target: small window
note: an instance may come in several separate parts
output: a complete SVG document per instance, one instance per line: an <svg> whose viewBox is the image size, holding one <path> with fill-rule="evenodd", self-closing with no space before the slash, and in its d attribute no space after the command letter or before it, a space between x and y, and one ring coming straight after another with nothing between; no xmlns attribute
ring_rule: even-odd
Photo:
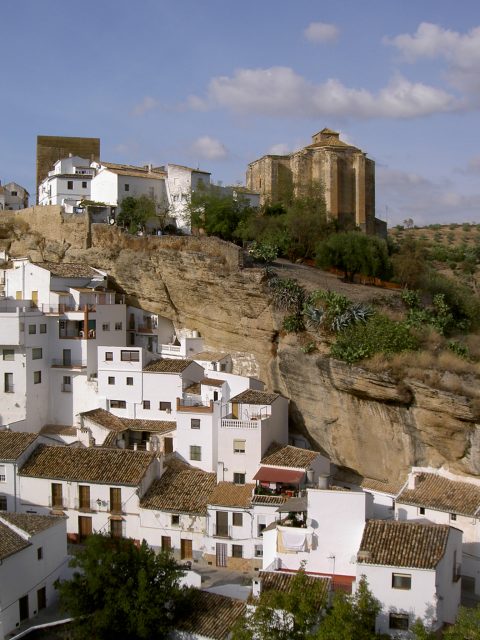
<svg viewBox="0 0 480 640"><path fill-rule="evenodd" d="M133 377L127 377L126 380L126 385L129 386L133 386L134 382L133 381Z"/></svg>
<svg viewBox="0 0 480 640"><path fill-rule="evenodd" d="M45 324L40 324L40 334L46 334L47 332L47 325Z"/></svg>
<svg viewBox="0 0 480 640"><path fill-rule="evenodd" d="M6 466L4 465L0 465L0 482L6 482Z"/></svg>
<svg viewBox="0 0 480 640"><path fill-rule="evenodd" d="M425 515L425 507L419 507L419 514L421 515Z"/></svg>
<svg viewBox="0 0 480 640"><path fill-rule="evenodd" d="M111 352L107 351L106 353L105 351L105 361L113 361L113 352Z"/></svg>
<svg viewBox="0 0 480 640"><path fill-rule="evenodd" d="M82 188L85 188L83 189L87 188L87 181L82 181Z"/></svg>
<svg viewBox="0 0 480 640"><path fill-rule="evenodd" d="M15 351L12 349L3 349L3 360L6 361L14 361Z"/></svg>
<svg viewBox="0 0 480 640"><path fill-rule="evenodd" d="M240 453L244 454L245 452L245 445L246 441L244 440L239 440L235 439L233 442L233 452L236 453Z"/></svg>
<svg viewBox="0 0 480 640"><path fill-rule="evenodd" d="M409 615L400 613L390 613L389 618L389 625L390 629L403 630L409 630Z"/></svg>
<svg viewBox="0 0 480 640"><path fill-rule="evenodd" d="M232 544L232 551L231 553L233 558L242 558L243 556L243 547L242 545Z"/></svg>
<svg viewBox="0 0 480 640"><path fill-rule="evenodd" d="M7 511L7 496L5 495L0 495L0 511Z"/></svg>
<svg viewBox="0 0 480 640"><path fill-rule="evenodd" d="M246 476L245 473L236 473L236 471L233 475L233 480L235 484L244 485Z"/></svg>
<svg viewBox="0 0 480 640"><path fill-rule="evenodd" d="M69 190L73 190L73 180L69 180L68 182L67 180L67 189Z"/></svg>
<svg viewBox="0 0 480 640"><path fill-rule="evenodd" d="M113 376L109 376L108 379L108 385L115 385L115 377Z"/></svg>
<svg viewBox="0 0 480 640"><path fill-rule="evenodd" d="M18 192L16 191L11 191L11 196L17 196L18 194Z"/></svg>
<svg viewBox="0 0 480 640"><path fill-rule="evenodd" d="M121 361L131 361L138 362L140 358L139 355L139 351L137 350L122 350L121 353Z"/></svg>
<svg viewBox="0 0 480 640"><path fill-rule="evenodd" d="M191 421L191 429L200 429L200 419L196 418L192 418Z"/></svg>
<svg viewBox="0 0 480 640"><path fill-rule="evenodd" d="M71 383L71 376L63 376L63 383L66 384L70 385Z"/></svg>
<svg viewBox="0 0 480 640"><path fill-rule="evenodd" d="M35 371L34 373L33 380L34 384L38 384L42 382L42 378L41 371Z"/></svg>
<svg viewBox="0 0 480 640"><path fill-rule="evenodd" d="M161 401L159 403L159 410L162 411L171 411L171 402L167 402Z"/></svg>
<svg viewBox="0 0 480 640"><path fill-rule="evenodd" d="M411 575L409 574L392 573L392 588L396 589L409 590L411 589Z"/></svg>
<svg viewBox="0 0 480 640"><path fill-rule="evenodd" d="M190 460L195 461L201 461L201 447L199 446L191 445L190 448Z"/></svg>
<svg viewBox="0 0 480 640"><path fill-rule="evenodd" d="M42 348L33 348L32 351L32 360L42 359L43 355Z"/></svg>
<svg viewBox="0 0 480 640"><path fill-rule="evenodd" d="M124 186L124 190L127 192L129 191L130 187L130 186L127 182Z"/></svg>
<svg viewBox="0 0 480 640"><path fill-rule="evenodd" d="M178 515L172 515L171 518L171 525L174 526L178 526L180 523L180 516Z"/></svg>
<svg viewBox="0 0 480 640"><path fill-rule="evenodd" d="M31 335L36 334L36 325L32 324L29 324L28 327L28 333Z"/></svg>
<svg viewBox="0 0 480 640"><path fill-rule="evenodd" d="M213 399L214 401L218 401L219 396L219 392L218 391L214 391L213 395Z"/></svg>
<svg viewBox="0 0 480 640"><path fill-rule="evenodd" d="M146 410L150 410L150 401L148 400L144 400L143 403L143 409Z"/></svg>
<svg viewBox="0 0 480 640"><path fill-rule="evenodd" d="M38 547L37 550L37 560L42 560L43 558L43 549L42 547Z"/></svg>
<svg viewBox="0 0 480 640"><path fill-rule="evenodd" d="M243 524L243 514L240 512L234 512L233 515L232 522L233 526L242 526Z"/></svg>
<svg viewBox="0 0 480 640"><path fill-rule="evenodd" d="M103 323L102 326L102 330L105 331L110 331L110 324L108 323Z"/></svg>
<svg viewBox="0 0 480 640"><path fill-rule="evenodd" d="M122 322L116 322L115 325L115 330L117 331L122 330Z"/></svg>
<svg viewBox="0 0 480 640"><path fill-rule="evenodd" d="M255 545L255 551L254 553L255 557L263 557L263 545Z"/></svg>
<svg viewBox="0 0 480 640"><path fill-rule="evenodd" d="M450 516L450 520L452 521L456 521L457 519L457 514L453 513L451 513Z"/></svg>
<svg viewBox="0 0 480 640"><path fill-rule="evenodd" d="M257 536L257 537L261 537L263 536L263 532L266 527L266 524L264 523L258 523Z"/></svg>
<svg viewBox="0 0 480 640"><path fill-rule="evenodd" d="M126 401L122 400L110 400L110 408L123 409L127 408L126 407Z"/></svg>

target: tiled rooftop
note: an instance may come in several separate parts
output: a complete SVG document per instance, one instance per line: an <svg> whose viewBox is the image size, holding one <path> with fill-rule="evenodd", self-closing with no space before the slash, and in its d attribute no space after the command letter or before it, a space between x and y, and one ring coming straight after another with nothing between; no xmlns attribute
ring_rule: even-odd
<svg viewBox="0 0 480 640"><path fill-rule="evenodd" d="M8 431L0 431L0 460L16 460L37 437L38 434L27 433Z"/></svg>
<svg viewBox="0 0 480 640"><path fill-rule="evenodd" d="M152 168L151 172L148 167L135 166L131 165L124 165L108 162L103 162L102 160L101 164L114 173L125 176L138 177L142 177L152 179L165 179L166 174L161 168Z"/></svg>
<svg viewBox="0 0 480 640"><path fill-rule="evenodd" d="M144 365L143 371L147 372L164 373L180 373L184 371L192 362L192 360L182 359L173 359L163 358L156 360L152 361L145 366Z"/></svg>
<svg viewBox="0 0 480 640"><path fill-rule="evenodd" d="M154 481L141 501L142 508L165 511L193 513L206 513L207 502L216 484L216 474L206 472L174 460L168 466L167 470L160 479Z"/></svg>
<svg viewBox="0 0 480 640"><path fill-rule="evenodd" d="M121 485L135 486L139 484L155 456L155 453L126 450L99 448L71 448L59 446L53 446L39 445L19 471L20 475L32 477Z"/></svg>
<svg viewBox="0 0 480 640"><path fill-rule="evenodd" d="M261 592L274 591L290 592L292 588L296 573L289 573L278 571L273 572L269 571L259 571L259 578L261 581ZM330 578L326 577L316 576L306 574L306 589L316 584L322 585L318 597L318 604L319 608L325 604L328 594L330 586Z"/></svg>
<svg viewBox="0 0 480 640"><path fill-rule="evenodd" d="M30 535L34 535L46 530L64 520L64 517L29 514L6 512L0 512L0 519L3 519Z"/></svg>
<svg viewBox="0 0 480 640"><path fill-rule="evenodd" d="M194 361L195 360L214 362L217 362L223 359L229 355L228 353L217 352L209 351L205 351L197 353L193 356Z"/></svg>
<svg viewBox="0 0 480 640"><path fill-rule="evenodd" d="M360 547L358 558L359 563L397 567L428 569L434 569L445 553L450 528L448 525L426 524L407 521L377 520L371 520L366 523Z"/></svg>
<svg viewBox="0 0 480 640"><path fill-rule="evenodd" d="M143 419L135 419L119 417L103 409L99 408L79 414L87 418L104 427L112 431L120 432L125 430L138 431L145 431L159 433L167 433L176 429L176 421L149 420Z"/></svg>
<svg viewBox="0 0 480 640"><path fill-rule="evenodd" d="M289 445L283 445L276 443L272 443L267 450L260 464L281 467L287 467L307 469L313 461L322 454L317 452L296 447Z"/></svg>
<svg viewBox="0 0 480 640"><path fill-rule="evenodd" d="M14 531L6 524L0 521L0 561L16 553L29 546L30 544L27 540Z"/></svg>
<svg viewBox="0 0 480 640"><path fill-rule="evenodd" d="M188 613L178 625L178 629L189 634L193 634L198 637L215 640L226 640L231 637L232 628L236 622L246 612L246 605L243 601L234 599L221 595L199 590L195 590L192 595L191 608ZM194 637L193 635L187 637Z"/></svg>
<svg viewBox="0 0 480 640"><path fill-rule="evenodd" d="M425 507L432 509L470 516L480 516L480 487L469 483L448 479L437 474L421 473L417 477L417 489L411 489L405 488L397 498L397 503L402 503Z"/></svg>
<svg viewBox="0 0 480 640"><path fill-rule="evenodd" d="M396 481L392 480L384 480L364 477L361 483L361 486L363 489L381 492L395 496L396 496L403 486L405 482L405 478Z"/></svg>
<svg viewBox="0 0 480 640"><path fill-rule="evenodd" d="M262 505L279 506L284 504L287 500L287 495L259 495L255 494L252 499L252 505Z"/></svg>
<svg viewBox="0 0 480 640"><path fill-rule="evenodd" d="M223 386L224 383L225 385L225 380L210 378L206 377L201 380L200 384L204 386L210 386L219 387Z"/></svg>
<svg viewBox="0 0 480 640"><path fill-rule="evenodd" d="M255 484L250 484L240 485L229 482L219 482L212 493L208 501L210 505L231 507L248 508L251 504Z"/></svg>
<svg viewBox="0 0 480 640"><path fill-rule="evenodd" d="M262 405L269 405L273 403L280 395L280 394L249 389L242 392L236 396L230 399L230 402L234 402L243 404Z"/></svg>
<svg viewBox="0 0 480 640"><path fill-rule="evenodd" d="M55 277L76 278L91 278L99 275L98 271L84 263L69 263L37 262L36 265L51 272L51 275Z"/></svg>

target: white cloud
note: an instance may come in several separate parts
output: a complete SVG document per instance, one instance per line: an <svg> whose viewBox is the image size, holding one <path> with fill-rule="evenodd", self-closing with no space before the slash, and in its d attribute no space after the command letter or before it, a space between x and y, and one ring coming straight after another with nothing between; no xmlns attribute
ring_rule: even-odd
<svg viewBox="0 0 480 640"><path fill-rule="evenodd" d="M134 106L131 112L133 116L141 116L150 111L159 107L160 105L159 101L150 96L145 96L142 101Z"/></svg>
<svg viewBox="0 0 480 640"><path fill-rule="evenodd" d="M423 22L419 25L416 32L412 35L408 34L401 34L393 38L384 38L384 42L397 48L402 54L406 61L413 62L421 58L432 59L444 59L448 65L448 78L453 85L468 92L480 91L480 27L476 27L464 34L443 28L435 24Z"/></svg>
<svg viewBox="0 0 480 640"><path fill-rule="evenodd" d="M433 181L418 174L382 167L377 167L376 178L377 216L384 217L386 205L388 209L389 224L401 223L405 219L411 217L418 226L437 222L463 222L478 219L478 213L480 209L480 193L464 194L451 180Z"/></svg>
<svg viewBox="0 0 480 640"><path fill-rule="evenodd" d="M379 117L392 118L410 118L461 109L463 104L452 95L440 89L419 82L413 83L399 75L395 76L388 85L376 93L363 89L348 88L336 79L330 79L321 84L312 84L289 67L272 67L265 69L239 69L231 76L218 76L210 81L205 99L190 96L190 104L194 109L196 100L202 108L225 108L235 113L249 115L322 117L327 116L367 118Z"/></svg>
<svg viewBox="0 0 480 640"><path fill-rule="evenodd" d="M332 42L338 39L339 32L338 28L333 24L318 22L311 22L304 31L304 37L309 41L315 43L321 43Z"/></svg>
<svg viewBox="0 0 480 640"><path fill-rule="evenodd" d="M210 160L217 160L225 158L228 154L226 147L217 139L209 136L203 136L195 140L191 147L191 152L199 157Z"/></svg>
<svg viewBox="0 0 480 640"><path fill-rule="evenodd" d="M273 145L269 148L267 153L273 155L286 155L290 153L291 151L290 145L286 143L278 143Z"/></svg>

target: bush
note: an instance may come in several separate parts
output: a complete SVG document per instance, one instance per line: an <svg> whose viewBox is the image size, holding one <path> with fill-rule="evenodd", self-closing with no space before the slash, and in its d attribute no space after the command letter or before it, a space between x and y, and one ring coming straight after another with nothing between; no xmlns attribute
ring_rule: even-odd
<svg viewBox="0 0 480 640"><path fill-rule="evenodd" d="M469 352L468 347L464 344L457 341L450 341L447 346L449 350L456 354L458 356L465 359L469 359Z"/></svg>
<svg viewBox="0 0 480 640"><path fill-rule="evenodd" d="M444 302L448 306L453 317L452 328L462 331L478 326L480 322L480 298L472 292L470 288L450 279L443 275L432 271L425 276L422 283L424 290L434 296L442 293Z"/></svg>
<svg viewBox="0 0 480 640"><path fill-rule="evenodd" d="M289 311L293 311L298 314L302 311L305 298L305 290L295 279L287 279L273 278L268 281L268 285L271 291L274 305L277 309Z"/></svg>
<svg viewBox="0 0 480 640"><path fill-rule="evenodd" d="M302 316L297 314L293 314L285 317L282 325L284 330L290 333L298 333L304 331L305 327Z"/></svg>
<svg viewBox="0 0 480 640"><path fill-rule="evenodd" d="M419 340L410 333L409 327L404 323L395 322L382 315L375 315L366 322L352 325L340 333L336 342L332 347L331 352L332 356L348 363L353 363L363 359L369 358L376 353L382 353L388 355L408 350L416 350L419 346Z"/></svg>
<svg viewBox="0 0 480 640"><path fill-rule="evenodd" d="M267 243L263 243L254 241L249 249L248 253L251 255L254 260L267 264L273 262L278 255L278 247L274 245Z"/></svg>

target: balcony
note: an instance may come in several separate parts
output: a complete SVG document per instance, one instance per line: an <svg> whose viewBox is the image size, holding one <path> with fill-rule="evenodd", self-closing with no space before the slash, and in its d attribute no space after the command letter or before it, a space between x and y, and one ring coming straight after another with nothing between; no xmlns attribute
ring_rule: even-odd
<svg viewBox="0 0 480 640"><path fill-rule="evenodd" d="M241 420L233 418L225 418L221 420L221 428L240 429L258 429L263 425L267 424L268 418L253 418L249 420Z"/></svg>
<svg viewBox="0 0 480 640"><path fill-rule="evenodd" d="M232 536L232 527L227 525L222 525L216 524L213 529L212 537L231 538Z"/></svg>
<svg viewBox="0 0 480 640"><path fill-rule="evenodd" d="M181 345L164 344L160 344L158 350L160 354L165 355L174 355L178 356L182 354L182 349Z"/></svg>
<svg viewBox="0 0 480 640"><path fill-rule="evenodd" d="M94 501L94 511L108 512L112 514L120 515L125 513L125 503L111 503L110 501L98 499Z"/></svg>
<svg viewBox="0 0 480 640"><path fill-rule="evenodd" d="M98 507L97 506L97 502L92 500L76 500L74 504L74 508L78 511L87 512L93 512L97 511Z"/></svg>
<svg viewBox="0 0 480 640"><path fill-rule="evenodd" d="M207 404L203 403L200 401L187 397L182 399L178 398L176 400L176 408L177 412L204 413L213 413L213 408L214 404L212 400Z"/></svg>
<svg viewBox="0 0 480 640"><path fill-rule="evenodd" d="M68 509L68 505L66 499L62 497L55 497L55 498L51 496L49 498L48 506L53 510L61 510L63 511Z"/></svg>
<svg viewBox="0 0 480 640"><path fill-rule="evenodd" d="M147 324L143 325L139 325L135 331L138 333L156 335L157 333L157 329L151 325Z"/></svg>
<svg viewBox="0 0 480 640"><path fill-rule="evenodd" d="M51 367L56 368L78 369L82 369L87 367L87 360L79 360L57 359L51 359Z"/></svg>

